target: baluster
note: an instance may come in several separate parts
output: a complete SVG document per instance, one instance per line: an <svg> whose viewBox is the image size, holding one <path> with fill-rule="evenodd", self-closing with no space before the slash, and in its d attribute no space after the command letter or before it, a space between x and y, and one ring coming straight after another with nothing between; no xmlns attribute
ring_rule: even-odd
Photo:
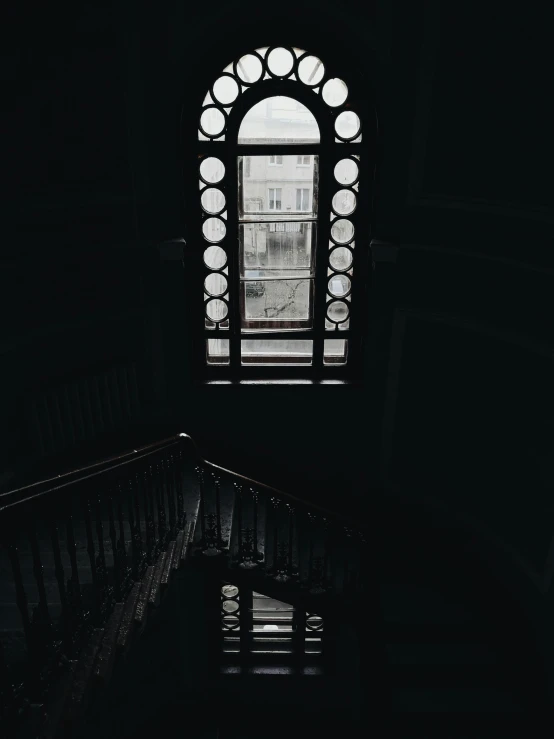
<svg viewBox="0 0 554 739"><path fill-rule="evenodd" d="M153 560L154 534L154 519L152 494L150 485L151 481L151 472L152 468L150 467L149 471L145 471L143 476L144 484L144 500L146 527L147 563L151 564Z"/></svg>
<svg viewBox="0 0 554 739"><path fill-rule="evenodd" d="M138 567L139 563L138 560L137 539L135 527L134 506L134 493L132 481L129 478L128 485L128 513L131 542L131 571L133 580L136 580L138 575Z"/></svg>
<svg viewBox="0 0 554 739"><path fill-rule="evenodd" d="M120 489L117 507L119 533L118 550L118 558L120 563L122 590L125 590L128 582L129 574L127 563L127 556L125 540L124 519L122 504L122 493Z"/></svg>
<svg viewBox="0 0 554 739"><path fill-rule="evenodd" d="M33 614L33 630L38 632L40 642L40 649L44 651L51 636L52 626L49 612L48 603L44 580L44 575L40 552L40 548L32 512L28 510L29 520L29 539L31 544L31 548L33 564L33 572L36 583L39 596L39 602Z"/></svg>
<svg viewBox="0 0 554 739"><path fill-rule="evenodd" d="M242 565L243 559L242 520L242 486L237 483L234 483L235 493L235 502L237 513L237 533L238 539L237 543L238 547L238 563Z"/></svg>
<svg viewBox="0 0 554 739"><path fill-rule="evenodd" d="M22 578L18 550L15 542L12 538L8 545L8 553L12 570L16 595L16 603L20 613L28 652L33 658L36 646L34 641L32 628L28 610L28 601Z"/></svg>
<svg viewBox="0 0 554 739"><path fill-rule="evenodd" d="M280 503L279 499L275 497L271 497L271 502L275 515L274 519L273 536L273 571L274 575L278 575L279 549L279 538L278 515Z"/></svg>
<svg viewBox="0 0 554 739"><path fill-rule="evenodd" d="M258 491L251 488L252 497L253 505L253 537L254 559L255 563L259 563L263 558L260 553L258 547L258 504L259 496Z"/></svg>
<svg viewBox="0 0 554 739"><path fill-rule="evenodd" d="M92 533L91 516L91 507L90 500L87 499L84 505L84 515L87 540L87 551L90 565L93 591L93 600L94 618L99 624L101 617L101 594L97 574L94 542Z"/></svg>
<svg viewBox="0 0 554 739"><path fill-rule="evenodd" d="M156 464L155 491L158 514L158 552L164 548L166 535L166 517L163 496L163 482L161 475L160 464Z"/></svg>
<svg viewBox="0 0 554 739"><path fill-rule="evenodd" d="M215 473L213 474L215 493L216 517L216 524L217 546L219 547L223 546L221 524L220 499L220 479Z"/></svg>
<svg viewBox="0 0 554 739"><path fill-rule="evenodd" d="M101 500L99 495L95 494L96 533L98 544L98 553L96 559L97 578L98 582L99 590L101 594L101 605L103 610L109 607L109 595L107 579L107 572L104 543L103 534L103 526L101 504Z"/></svg>
<svg viewBox="0 0 554 739"><path fill-rule="evenodd" d="M51 541L54 558L55 572L62 609L62 627L64 635L64 642L66 650L70 649L71 641L72 622L65 584L65 575L61 555L58 526L54 519L51 524Z"/></svg>
<svg viewBox="0 0 554 739"><path fill-rule="evenodd" d="M294 510L293 505L287 504L288 511L289 525L288 557L287 568L287 573L289 576L293 576L294 569L293 564L293 552L294 530Z"/></svg>
<svg viewBox="0 0 554 739"><path fill-rule="evenodd" d="M107 494L107 499L109 522L109 532L112 548L113 567L115 595L117 601L120 601L122 597L121 586L121 572L117 544L117 537L115 525L115 521L113 511L113 496L111 491Z"/></svg>
<svg viewBox="0 0 554 739"><path fill-rule="evenodd" d="M183 452L181 449L178 455L177 462L174 469L175 475L177 495L178 515L178 528L183 530L185 517L183 487L183 471L182 467L183 463Z"/></svg>
<svg viewBox="0 0 554 739"><path fill-rule="evenodd" d="M204 470L200 467L196 467L196 471L199 483L200 492L199 511L200 518L201 522L201 543L203 547L205 545L206 537L205 505L204 480Z"/></svg>
<svg viewBox="0 0 554 739"><path fill-rule="evenodd" d="M166 467L164 475L168 502L169 524L169 537L172 541L176 535L176 521L175 498L174 470L175 464L175 460L173 455L170 455L169 460L164 461Z"/></svg>
<svg viewBox="0 0 554 739"><path fill-rule="evenodd" d="M73 522L73 517L69 513L66 525L67 541L67 547L70 559L71 567L71 575L67 583L68 599L71 605L72 616L77 622L81 621L83 615L82 608L82 597L78 569Z"/></svg>
<svg viewBox="0 0 554 739"><path fill-rule="evenodd" d="M136 545L138 561L137 574L137 578L142 575L143 565L145 555L143 547L143 540L141 522L140 499L141 479L138 473L135 476L135 485L134 498L136 521Z"/></svg>

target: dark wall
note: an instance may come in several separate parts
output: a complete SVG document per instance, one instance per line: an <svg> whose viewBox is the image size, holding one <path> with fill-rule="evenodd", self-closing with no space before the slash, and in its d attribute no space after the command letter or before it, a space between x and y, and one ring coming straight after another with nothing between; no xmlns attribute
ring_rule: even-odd
<svg viewBox="0 0 554 739"><path fill-rule="evenodd" d="M441 490L442 499L464 505L496 526L500 510L507 520L496 528L516 542L521 510L535 500L526 528L528 542L545 509L551 437L550 365L553 225L550 134L546 89L549 64L544 21L529 8L516 16L497 3L465 2L463 9L440 0L351 2L347 9L334 3L301 2L281 17L269 9L220 2L197 8L176 0L163 3L77 3L28 14L23 4L12 10L13 33L7 43L6 85L14 100L7 116L7 172L2 200L7 234L2 244L2 463L5 470L32 470L32 462L106 434L122 446L139 425L144 436L182 429L197 435L207 456L277 484L332 501L338 494L364 500L368 487L393 480L397 486ZM193 382L189 295L197 279L186 262L159 260L158 243L185 236L188 250L195 248L195 234L188 230L191 203L182 192L182 166L192 155L192 144L181 138L180 123L193 120L209 80L239 52L284 39L313 50L345 73L361 74L380 121L372 234L399 247L397 264L377 262L372 275L364 387L196 387ZM36 432L44 396L61 398L73 382L98 397L99 412L92 409L88 432L45 448ZM136 377L136 412L124 412L130 392L115 369ZM55 405L47 408L49 426L58 423ZM508 504L506 490L527 490ZM528 556L541 559L548 544L534 550ZM115 385L100 379L114 370Z"/></svg>

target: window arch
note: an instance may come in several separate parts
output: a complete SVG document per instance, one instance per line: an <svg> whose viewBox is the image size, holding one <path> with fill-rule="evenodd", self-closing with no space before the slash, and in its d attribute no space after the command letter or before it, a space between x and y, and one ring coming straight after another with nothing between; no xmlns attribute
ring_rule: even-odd
<svg viewBox="0 0 554 739"><path fill-rule="evenodd" d="M349 375L360 361L367 259L375 132L374 119L367 111L367 102L351 82L338 77L316 56L298 48L264 47L246 54L224 68L204 98L198 124L197 141L199 197L197 238L201 241L203 280L202 352L205 374L218 377L279 376L332 377Z"/></svg>

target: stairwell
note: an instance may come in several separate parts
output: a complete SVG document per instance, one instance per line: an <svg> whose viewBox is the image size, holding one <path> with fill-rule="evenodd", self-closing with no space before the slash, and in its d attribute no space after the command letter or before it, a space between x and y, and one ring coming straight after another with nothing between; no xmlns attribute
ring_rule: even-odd
<svg viewBox="0 0 554 739"><path fill-rule="evenodd" d="M56 737L66 735L146 736L185 715L196 736L238 737L259 734L281 735L289 725L353 730L367 721L367 711L412 721L426 731L440 731L430 716L491 714L504 724L514 716L542 710L540 664L520 633L507 633L501 622L515 624L477 580L478 564L463 544L413 521L403 531L383 515L377 537L347 521L202 460L188 436L182 434L162 445L44 485L5 496L0 574L3 716L8 736ZM292 657L284 657L268 638L268 659L253 659L252 609L238 598L237 621L240 649L235 663L223 660L223 636L236 611L224 609L221 583L232 582L244 593L255 591L291 605L296 613ZM322 661L308 660L304 643L305 615L316 613L325 623Z"/></svg>

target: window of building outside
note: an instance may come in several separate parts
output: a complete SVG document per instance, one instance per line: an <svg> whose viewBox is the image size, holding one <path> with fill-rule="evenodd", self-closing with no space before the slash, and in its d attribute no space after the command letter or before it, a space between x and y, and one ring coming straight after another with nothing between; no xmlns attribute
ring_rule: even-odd
<svg viewBox="0 0 554 739"><path fill-rule="evenodd" d="M226 370L239 377L250 367L262 371L293 366L300 372L344 370L354 358L353 348L358 346L356 300L363 284L356 285L361 234L369 228L359 218L363 166L361 121L345 81L334 77L319 59L299 49L266 48L247 54L224 69L204 100L199 129L201 232L204 268L204 350L206 367L225 377Z"/></svg>

